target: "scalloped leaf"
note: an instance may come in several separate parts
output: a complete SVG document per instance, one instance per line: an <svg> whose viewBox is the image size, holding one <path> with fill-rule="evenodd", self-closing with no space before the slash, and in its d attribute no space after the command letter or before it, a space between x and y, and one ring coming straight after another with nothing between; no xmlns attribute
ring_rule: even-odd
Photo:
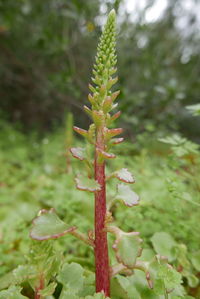
<svg viewBox="0 0 200 299"><path fill-rule="evenodd" d="M101 189L101 187L97 181L93 179L90 179L86 176L82 176L84 175L79 174L75 179L77 189L81 190L82 191L87 191L91 192L100 191Z"/></svg>
<svg viewBox="0 0 200 299"><path fill-rule="evenodd" d="M82 161L85 160L86 156L85 155L85 148L78 147L76 148L71 148L70 151L73 157L74 157Z"/></svg>
<svg viewBox="0 0 200 299"><path fill-rule="evenodd" d="M73 290L73 293L77 293L81 290L83 286L84 278L83 274L84 270L81 265L80 265L76 263L70 263L72 264L65 263L62 267L58 276L57 275L57 280L63 285L65 289Z"/></svg>
<svg viewBox="0 0 200 299"><path fill-rule="evenodd" d="M51 210L42 210L39 212L39 216L34 219L32 228L30 232L30 236L32 239L39 240L46 240L58 238L68 233L70 233L75 230L76 230L76 227L70 227L59 218L56 213L54 209L49 209Z"/></svg>
<svg viewBox="0 0 200 299"><path fill-rule="evenodd" d="M135 183L135 180L132 175L128 170L127 168L123 168L119 170L114 173L114 176L121 181L127 183Z"/></svg>
<svg viewBox="0 0 200 299"><path fill-rule="evenodd" d="M117 234L117 238L112 246L115 251L117 260L128 268L133 269L136 263L137 259L141 254L142 250L141 245L142 240L138 237L138 234L140 233L132 232L127 233L120 230L121 231Z"/></svg>
<svg viewBox="0 0 200 299"><path fill-rule="evenodd" d="M117 191L116 200L118 200L123 201L123 202L126 206L131 207L137 205L138 205L139 201L139 197L130 187L130 186L122 184L118 184L117 187Z"/></svg>

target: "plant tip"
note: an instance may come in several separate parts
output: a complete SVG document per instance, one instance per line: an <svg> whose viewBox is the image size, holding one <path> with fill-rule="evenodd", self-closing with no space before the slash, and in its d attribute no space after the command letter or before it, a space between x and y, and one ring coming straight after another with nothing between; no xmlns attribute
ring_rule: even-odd
<svg viewBox="0 0 200 299"><path fill-rule="evenodd" d="M109 14L109 18L111 16L115 17L116 15L115 9L112 9Z"/></svg>

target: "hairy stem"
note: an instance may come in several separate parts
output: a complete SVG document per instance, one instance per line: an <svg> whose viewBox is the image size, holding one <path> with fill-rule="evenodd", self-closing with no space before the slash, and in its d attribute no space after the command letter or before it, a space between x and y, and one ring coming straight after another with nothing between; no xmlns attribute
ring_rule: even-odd
<svg viewBox="0 0 200 299"><path fill-rule="evenodd" d="M106 296L110 296L110 287L109 266L108 250L107 237L107 233L105 229L106 207L106 195L105 172L105 162L98 162L98 149L104 150L103 130L103 126L97 129L96 145L95 160L95 178L101 186L101 190L95 192L95 257L96 279L96 292L104 292Z"/></svg>

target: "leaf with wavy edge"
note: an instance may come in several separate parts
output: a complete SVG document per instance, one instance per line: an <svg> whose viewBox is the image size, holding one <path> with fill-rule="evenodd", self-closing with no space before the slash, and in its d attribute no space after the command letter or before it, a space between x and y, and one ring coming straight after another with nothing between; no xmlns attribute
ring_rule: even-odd
<svg viewBox="0 0 200 299"><path fill-rule="evenodd" d="M32 239L39 240L44 240L55 239L60 237L68 233L70 233L77 229L76 228L75 226L71 227L62 221L56 214L54 209L46 210L45 211L44 209L39 212L39 216L38 216L33 220L33 224L32 228L30 232L30 236Z"/></svg>
<svg viewBox="0 0 200 299"><path fill-rule="evenodd" d="M117 187L117 194L115 199L118 200L123 201L123 202L126 206L131 207L137 205L138 205L139 201L139 196L133 191L132 190L129 186L122 184L118 184Z"/></svg>
<svg viewBox="0 0 200 299"><path fill-rule="evenodd" d="M93 192L101 190L101 188L97 181L93 179L90 179L86 176L82 176L84 175L79 174L75 179L77 189L78 189L82 191L86 191Z"/></svg>
<svg viewBox="0 0 200 299"><path fill-rule="evenodd" d="M71 148L70 151L73 157L74 157L82 161L85 160L86 156L85 158L85 149L80 147L76 147L78 148Z"/></svg>
<svg viewBox="0 0 200 299"><path fill-rule="evenodd" d="M136 263L138 257L141 255L142 251L141 244L142 240L143 239L139 238L139 233L137 232L125 232L120 229L117 227L111 226L107 226L107 231L115 234L116 238L116 239L112 247L114 249L116 256L118 262L121 263L128 268L133 269Z"/></svg>
<svg viewBox="0 0 200 299"><path fill-rule="evenodd" d="M128 170L127 168L123 168L119 170L110 175L110 177L114 177L118 179L123 182L128 183L135 183L135 180L132 175Z"/></svg>

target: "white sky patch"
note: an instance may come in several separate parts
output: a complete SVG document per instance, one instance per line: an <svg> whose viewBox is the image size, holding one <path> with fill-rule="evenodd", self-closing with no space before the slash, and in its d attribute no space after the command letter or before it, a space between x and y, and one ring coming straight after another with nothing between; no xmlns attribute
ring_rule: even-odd
<svg viewBox="0 0 200 299"><path fill-rule="evenodd" d="M167 0L156 0L154 4L148 8L147 8L146 12L144 16L144 21L148 23L149 22L154 22L161 18L166 8L168 3ZM135 20L138 14L138 12L140 12L144 10L148 3L148 1L146 0L139 0L141 1L135 0L126 0L124 6L125 4L125 9L130 15L131 20Z"/></svg>

